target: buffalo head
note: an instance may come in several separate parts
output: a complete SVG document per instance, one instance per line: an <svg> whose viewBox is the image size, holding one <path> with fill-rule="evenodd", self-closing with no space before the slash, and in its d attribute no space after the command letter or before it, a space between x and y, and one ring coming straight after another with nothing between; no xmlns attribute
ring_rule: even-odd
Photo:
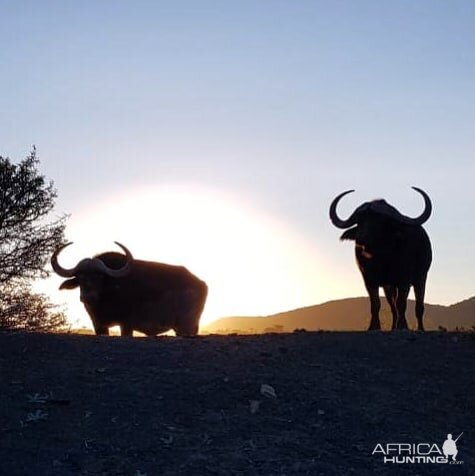
<svg viewBox="0 0 475 476"><path fill-rule="evenodd" d="M61 266L58 262L58 256L61 251L72 244L71 242L57 248L53 254L51 260L51 264L53 269L59 276L70 279L65 280L60 286L60 290L69 289L80 288L80 300L85 304L93 304L99 300L105 279L110 278L121 278L127 276L130 270L130 266L133 260L131 252L123 245L118 242L114 242L124 251L126 263L118 269L108 267L103 260L96 258L86 258L80 261L75 267L68 269Z"/></svg>

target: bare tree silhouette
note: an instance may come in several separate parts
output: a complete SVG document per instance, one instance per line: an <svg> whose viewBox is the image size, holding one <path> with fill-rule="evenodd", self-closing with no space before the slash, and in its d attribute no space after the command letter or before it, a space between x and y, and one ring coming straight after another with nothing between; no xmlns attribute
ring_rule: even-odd
<svg viewBox="0 0 475 476"><path fill-rule="evenodd" d="M54 207L57 194L52 182L40 174L38 170L39 161L36 154L35 146L29 156L16 165L8 158L0 157L0 291L1 295L0 308L0 327L10 329L49 330L63 327L66 321L65 316L50 303L46 296L33 293L30 285L34 279L47 277L49 274L45 267L54 249L62 243L66 219L65 215L51 219L49 217Z"/></svg>

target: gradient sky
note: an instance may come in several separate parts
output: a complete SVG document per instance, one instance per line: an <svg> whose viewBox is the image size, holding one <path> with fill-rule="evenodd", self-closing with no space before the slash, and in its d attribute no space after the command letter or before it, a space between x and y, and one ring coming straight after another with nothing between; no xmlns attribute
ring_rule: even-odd
<svg viewBox="0 0 475 476"><path fill-rule="evenodd" d="M198 202L203 212L203 227L198 219L179 241L183 249L190 248L199 227L201 240L216 238L219 223L232 228L237 220L250 220L241 226L243 250L228 236L230 246L218 255L220 263L229 259L229 273L238 275L227 287L228 293L246 302L246 278L232 268L245 261L251 275L258 274L261 287L266 288L265 272L252 267L265 266L273 276L287 276L275 285L307 290L289 300L272 299L273 289L263 292L267 303L255 312L270 312L350 296L366 294L353 258L352 244L338 242L340 232L328 220L328 205L334 196L345 189L357 189L340 204L343 217L364 201L382 196L409 216L419 214L423 206L421 197L409 188L414 184L429 192L435 209L426 227L434 245L434 260L428 283L427 302L450 304L475 295L475 131L475 2L470 0L274 1L12 1L0 0L0 154L16 161L25 157L34 143L37 147L43 173L53 179L58 190L57 211L71 214L68 238L78 243L88 241L88 254L103 250L114 239L129 245L137 257L167 260L168 256L160 239L166 206L185 215ZM101 249L85 231L89 223L103 223L104 212L126 210L132 202L145 208L132 220L135 233L128 234L111 222L97 231ZM246 263L255 235L266 261L259 263L260 250ZM253 312L234 304L229 297L230 309L216 307L216 312L236 313ZM204 246L201 261L213 261L212 247ZM206 278L206 266L197 262L201 277ZM222 291L226 288L226 275L221 274ZM171 199L185 200L177 209ZM173 190L164 199L163 190Z"/></svg>

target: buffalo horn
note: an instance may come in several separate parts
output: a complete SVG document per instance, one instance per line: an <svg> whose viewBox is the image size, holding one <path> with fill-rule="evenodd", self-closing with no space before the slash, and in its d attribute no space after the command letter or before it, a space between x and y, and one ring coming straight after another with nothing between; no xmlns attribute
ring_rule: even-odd
<svg viewBox="0 0 475 476"><path fill-rule="evenodd" d="M117 241L113 242L120 247L124 252L127 260L125 265L119 269L113 269L106 266L101 260L102 266L101 267L104 272L111 277L115 277L117 278L126 276L130 270L130 265L133 260L133 256L129 249Z"/></svg>
<svg viewBox="0 0 475 476"><path fill-rule="evenodd" d="M432 209L432 204L430 199L427 193L421 189L413 186L412 188L416 191L421 194L424 199L425 205L424 210L420 216L415 218L404 217L404 222L408 224L415 225L421 225L427 221L431 215Z"/></svg>
<svg viewBox="0 0 475 476"><path fill-rule="evenodd" d="M66 278L74 277L79 270L83 271L87 269L91 270L94 269L104 273L111 277L123 277L127 275L130 270L130 265L133 260L133 257L130 251L123 245L118 242L114 242L124 251L127 260L125 265L119 269L113 269L105 265L104 262L97 258L90 259L88 258L81 260L75 267L70 269L64 268L58 263L58 255L63 249L72 244L72 242L70 242L57 248L53 254L51 260L51 264L54 271L60 276Z"/></svg>
<svg viewBox="0 0 475 476"><path fill-rule="evenodd" d="M339 202L342 197L350 193L354 192L354 190L349 190L340 194L332 201L329 212L331 221L336 227L344 229L348 228L356 224L356 220L354 214L354 213L346 220L340 219L337 214L336 209Z"/></svg>
<svg viewBox="0 0 475 476"><path fill-rule="evenodd" d="M77 267L76 265L74 268L68 269L64 268L60 266L57 259L60 252L65 248L71 245L73 243L71 242L65 244L58 247L54 252L51 258L51 264L54 271L60 276L66 278L70 278L76 275Z"/></svg>

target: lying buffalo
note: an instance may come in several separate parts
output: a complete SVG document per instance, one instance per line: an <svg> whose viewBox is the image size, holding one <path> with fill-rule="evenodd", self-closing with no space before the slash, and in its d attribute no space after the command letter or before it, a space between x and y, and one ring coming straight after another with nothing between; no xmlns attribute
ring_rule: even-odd
<svg viewBox="0 0 475 476"><path fill-rule="evenodd" d="M122 336L132 336L134 330L152 336L165 332L172 329L180 336L192 336L198 333L200 317L204 307L207 295L207 285L183 267L134 259L129 250L121 244L116 242L126 255L115 252L106 252L91 258L82 259L73 269L67 269L58 264L58 254L71 243L61 246L52 254L51 263L54 271L63 278L69 278L61 284L60 289L69 289L80 288L80 297L92 321L96 335L108 335L110 326L120 325Z"/></svg>
<svg viewBox="0 0 475 476"><path fill-rule="evenodd" d="M410 287L413 285L416 303L415 309L419 330L423 330L424 299L426 280L432 257L431 245L428 235L421 225L427 221L431 214L432 206L429 196L421 189L414 187L412 188L421 194L425 202L425 209L419 217L415 218L406 217L384 200L376 200L362 204L345 221L338 217L336 209L341 198L354 190L343 192L334 199L330 207L330 219L337 228L349 229L342 234L341 239L355 240L356 259L369 295L371 306L371 319L369 330L380 329L379 312L380 308L379 287L383 287L387 299L391 308L393 319L392 329L408 329L405 314Z"/></svg>

